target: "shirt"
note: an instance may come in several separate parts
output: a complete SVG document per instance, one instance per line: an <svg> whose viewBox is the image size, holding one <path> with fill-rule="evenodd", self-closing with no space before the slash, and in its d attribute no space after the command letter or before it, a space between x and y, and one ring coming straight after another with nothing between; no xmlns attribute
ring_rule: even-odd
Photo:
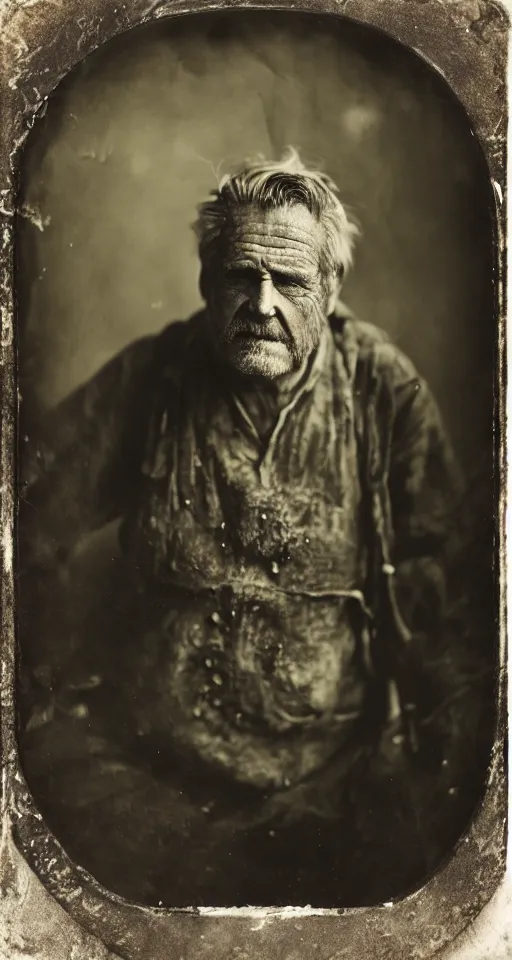
<svg viewBox="0 0 512 960"><path fill-rule="evenodd" d="M216 360L206 337L204 312L129 347L52 413L39 431L36 456L26 458L25 483L35 522L24 524L26 562L51 564L64 557L79 537L113 517L122 517L121 540L126 561L126 605L130 626L115 650L118 688L139 731L260 788L285 786L307 775L354 738L372 707L372 666L367 637L378 600L372 591L369 520L364 501L375 464L364 462L363 451L385 466L388 509L384 511L385 533L393 564L409 570L409 585L424 581L442 591L443 551L455 483L453 458L435 401L408 359L376 328L347 317L340 308L331 319L307 372L278 416L269 434L260 435L248 411L248 402ZM372 353L372 383L361 380L362 360ZM373 431L373 445L361 439Z"/></svg>

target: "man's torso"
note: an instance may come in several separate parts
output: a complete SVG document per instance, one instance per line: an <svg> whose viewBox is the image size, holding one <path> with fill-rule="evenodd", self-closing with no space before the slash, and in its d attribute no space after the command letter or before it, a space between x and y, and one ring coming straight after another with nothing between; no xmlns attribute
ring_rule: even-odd
<svg viewBox="0 0 512 960"><path fill-rule="evenodd" d="M243 402L223 380L200 336L192 328L183 347L179 375L171 361L155 394L139 492L121 532L128 569L136 572L134 589L145 624L131 646L139 690L139 721L144 732L157 735L244 780L259 786L282 786L304 777L352 737L365 712L367 612L365 605L366 552L362 532L362 502L351 371L329 330L305 381L280 413L271 435L262 443Z"/></svg>

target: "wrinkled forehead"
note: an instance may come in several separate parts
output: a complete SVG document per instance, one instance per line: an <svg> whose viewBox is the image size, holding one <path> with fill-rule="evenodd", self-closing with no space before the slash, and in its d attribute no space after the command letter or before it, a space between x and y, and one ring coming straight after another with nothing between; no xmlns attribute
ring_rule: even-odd
<svg viewBox="0 0 512 960"><path fill-rule="evenodd" d="M275 263L280 264L291 263L310 272L318 272L322 250L325 240L323 227L304 205L295 204L287 206L264 209L254 206L243 206L233 212L225 231L224 255L227 260L248 260L252 262L268 264Z"/></svg>

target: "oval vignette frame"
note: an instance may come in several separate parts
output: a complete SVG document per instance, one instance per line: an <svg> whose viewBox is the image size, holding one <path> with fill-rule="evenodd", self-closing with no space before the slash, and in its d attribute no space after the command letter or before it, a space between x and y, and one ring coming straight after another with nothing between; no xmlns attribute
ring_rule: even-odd
<svg viewBox="0 0 512 960"><path fill-rule="evenodd" d="M213 956L243 960L328 960L405 957L428 958L450 943L477 915L497 890L504 873L506 808L505 745L506 738L505 595L505 208L507 102L506 87L508 17L496 0L285 0L262 2L254 0L129 0L4 0L0 9L2 64L3 133L0 145L2 244L0 303L2 314L1 369L2 413L2 533L3 563L1 589L2 631L2 697L3 825L0 863L8 946L43 960L93 960L115 956L165 960L172 942L173 957L194 960ZM298 908L162 909L137 906L114 895L73 864L45 826L20 772L15 733L15 515L16 511L15 454L17 412L14 247L17 174L24 142L53 88L80 61L102 43L137 25L179 15L240 9L283 11L343 17L380 29L413 50L439 71L464 107L484 153L494 189L496 233L495 278L496 342L495 389L495 516L500 658L500 688L498 694L498 725L485 799L467 834L450 859L420 891L386 906L343 910Z"/></svg>

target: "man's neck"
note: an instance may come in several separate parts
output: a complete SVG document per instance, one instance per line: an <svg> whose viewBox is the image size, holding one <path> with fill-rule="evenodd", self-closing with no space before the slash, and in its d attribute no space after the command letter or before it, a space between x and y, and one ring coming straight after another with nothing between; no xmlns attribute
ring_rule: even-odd
<svg viewBox="0 0 512 960"><path fill-rule="evenodd" d="M261 439L265 441L271 433L278 419L280 412L290 404L297 392L307 380L318 351L317 347L301 365L300 368L278 378L271 380L261 377L245 377L235 375L234 388Z"/></svg>
<svg viewBox="0 0 512 960"><path fill-rule="evenodd" d="M299 369L290 372L274 379L270 379L262 377L244 377L240 382L241 389L243 393L251 393L256 392L266 395L270 401L274 401L278 409L280 409L287 404L306 376L312 360L312 356L309 356L301 365Z"/></svg>

